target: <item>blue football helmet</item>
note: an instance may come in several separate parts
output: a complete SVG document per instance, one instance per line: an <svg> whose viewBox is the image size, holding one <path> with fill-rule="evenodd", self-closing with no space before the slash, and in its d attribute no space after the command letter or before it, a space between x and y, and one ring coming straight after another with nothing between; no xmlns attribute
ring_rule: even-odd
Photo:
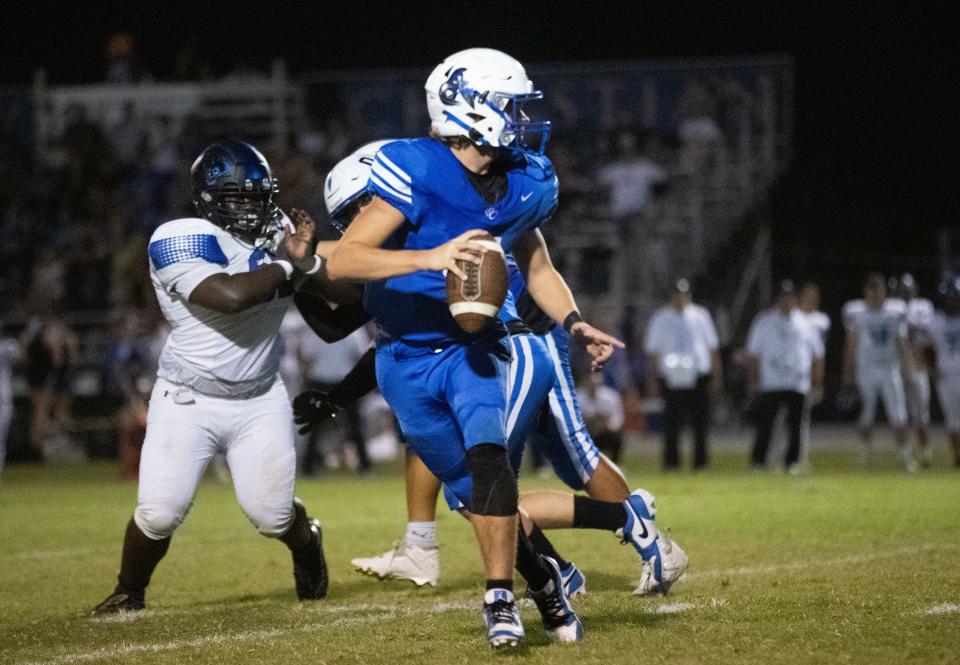
<svg viewBox="0 0 960 665"><path fill-rule="evenodd" d="M212 144L204 149L191 166L191 177L193 200L198 214L236 236L251 242L267 234L271 225L276 225L283 215L272 199L279 190L278 184L265 157L250 144L235 139Z"/></svg>

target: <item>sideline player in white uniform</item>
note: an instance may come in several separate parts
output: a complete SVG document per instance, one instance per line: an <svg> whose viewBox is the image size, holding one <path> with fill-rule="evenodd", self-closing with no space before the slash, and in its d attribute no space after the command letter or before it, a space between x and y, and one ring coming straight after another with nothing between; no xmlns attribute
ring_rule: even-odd
<svg viewBox="0 0 960 665"><path fill-rule="evenodd" d="M831 325L831 321L829 315L819 309L821 295L819 285L813 282L806 282L801 287L799 293L799 310L807 319L820 338L821 343L825 348ZM807 473L811 470L809 461L811 414L813 406L819 404L823 397L822 392L812 391L805 401L802 415L800 456L797 464L792 467L798 473Z"/></svg>
<svg viewBox="0 0 960 665"><path fill-rule="evenodd" d="M960 279L954 278L943 283L940 289L943 296L943 310L935 313L930 325L928 342L935 355L934 369L940 402L954 457L954 466L960 468Z"/></svg>
<svg viewBox="0 0 960 665"><path fill-rule="evenodd" d="M906 378L906 395L910 424L916 433L919 461L924 466L928 466L930 462L929 434L931 385L929 374L929 365L927 355L929 330L934 314L934 304L928 299L919 297L917 283L911 273L905 273L897 279L896 298L889 299L893 306L900 308L907 322L908 341L912 359L913 370Z"/></svg>
<svg viewBox="0 0 960 665"><path fill-rule="evenodd" d="M901 309L888 303L885 280L881 274L871 273L865 282L863 306L844 306L844 321L847 328L843 372L844 386L856 386L862 402L862 409L859 421L865 464L870 463L872 430L875 419L878 399L882 399L886 416L892 427L906 470L916 471L917 464L906 436L907 412L903 375L912 372L911 358L907 345L907 325Z"/></svg>
<svg viewBox="0 0 960 665"><path fill-rule="evenodd" d="M278 373L282 346L278 330L294 290L291 279L302 274L318 274L322 261L312 253L313 224L300 224L294 234L272 199L278 186L264 157L250 145L236 140L209 145L191 166L194 202L199 217L178 219L160 225L149 241L150 275L163 312L172 329L160 356L158 374L150 401L146 434L141 457L137 506L127 526L117 587L93 612L103 614L144 609L144 595L152 573L169 546L172 534L185 518L207 464L217 452L225 452L240 507L262 535L283 541L292 551L297 595L302 599L322 599L328 588L319 522L308 518L303 504L294 498L295 452L290 400Z"/></svg>

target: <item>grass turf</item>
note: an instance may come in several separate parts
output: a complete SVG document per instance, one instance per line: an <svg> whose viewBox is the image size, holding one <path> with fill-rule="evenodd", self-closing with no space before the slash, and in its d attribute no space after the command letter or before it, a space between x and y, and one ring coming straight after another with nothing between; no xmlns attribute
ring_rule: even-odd
<svg viewBox="0 0 960 665"><path fill-rule="evenodd" d="M380 469L370 478L334 474L321 480L300 480L297 492L323 524L332 586L326 601L297 603L286 548L257 536L240 511L229 487L208 482L201 487L193 509L155 575L147 599L149 610L135 618L91 619L86 613L113 588L123 529L135 501L135 486L116 484L112 466L97 464L81 468L10 467L0 488L0 663L403 663L465 663L494 658L485 645L478 608L482 587L479 558L468 524L442 510L439 521L442 575L440 588L415 589L410 583L384 582L351 571L350 558L384 552L405 526L402 479L397 468ZM586 627L586 640L580 645L548 645L533 607L522 609L529 637L526 650L495 657L534 663L812 663L959 662L960 646L960 475L939 459L934 469L910 478L898 470L891 453L867 473L857 472L853 459L837 452L813 456L817 474L803 478L743 472L743 456L721 456L715 469L698 475L649 473L653 458L636 458L626 465L628 476L657 494L658 518L690 555L690 571L667 598L638 598L629 594L638 578L638 557L603 532L551 532L551 538L587 575L589 594L575 603ZM522 488L557 487L557 482L523 477Z"/></svg>

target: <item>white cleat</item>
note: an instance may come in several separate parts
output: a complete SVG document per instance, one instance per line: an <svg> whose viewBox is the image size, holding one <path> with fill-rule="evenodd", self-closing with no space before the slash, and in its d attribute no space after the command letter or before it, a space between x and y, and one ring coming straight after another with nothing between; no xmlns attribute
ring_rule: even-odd
<svg viewBox="0 0 960 665"><path fill-rule="evenodd" d="M520 646L525 637L525 632L513 594L505 589L490 589L485 592L482 609L487 635L488 642L491 648L495 649Z"/></svg>
<svg viewBox="0 0 960 665"><path fill-rule="evenodd" d="M667 534L660 532L657 542L659 554L643 562L641 577L639 583L632 594L644 596L644 595L667 594L670 588L684 573L688 566L688 558L684 551Z"/></svg>
<svg viewBox="0 0 960 665"><path fill-rule="evenodd" d="M418 586L428 585L437 586L440 572L438 547L428 548L423 548L397 543L393 549L379 556L367 558L356 558L351 560L351 564L361 572L384 579L411 580Z"/></svg>

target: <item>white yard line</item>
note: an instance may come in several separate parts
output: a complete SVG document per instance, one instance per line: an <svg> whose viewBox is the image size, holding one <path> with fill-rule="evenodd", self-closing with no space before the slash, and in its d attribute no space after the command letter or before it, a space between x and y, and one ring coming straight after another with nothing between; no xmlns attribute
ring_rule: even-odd
<svg viewBox="0 0 960 665"><path fill-rule="evenodd" d="M299 627L295 629L268 629L235 633L212 635L186 640L179 640L159 643L137 644L126 644L103 648L90 651L67 654L42 661L24 662L20 665L67 665L71 663L80 663L121 657L132 654L147 653L155 653L203 647L228 643L267 640L296 632L307 632L321 627L317 625Z"/></svg>
<svg viewBox="0 0 960 665"><path fill-rule="evenodd" d="M960 613L960 605L948 602L944 602L918 610L915 614L927 616L951 614Z"/></svg>
<svg viewBox="0 0 960 665"><path fill-rule="evenodd" d="M844 565L864 563L879 560L942 550L951 550L960 548L960 544L948 543L943 544L906 547L874 552L870 552L826 559L813 557L806 559L773 564L714 570L694 571L683 576L678 582L689 581L712 578L777 573L817 567Z"/></svg>
<svg viewBox="0 0 960 665"><path fill-rule="evenodd" d="M395 619L399 614L396 605L355 604L333 606L311 607L309 612L322 614L364 611L372 611L376 613L362 616L342 616L323 624L311 624L285 629L276 628L205 636L187 640L178 640L160 643L126 644L89 651L67 654L40 661L22 661L19 665L66 665L115 658L138 653L153 653L201 648L206 646L268 640L289 635L307 633L331 627L356 626ZM479 602L441 602L426 608L404 608L402 614L435 614L463 610L479 610ZM93 621L116 623L157 616L157 612L148 611L142 614L127 614Z"/></svg>
<svg viewBox="0 0 960 665"><path fill-rule="evenodd" d="M64 665L116 658L131 654L164 652L200 648L213 645L270 640L289 635L306 633L327 627L363 625L393 619L400 615L421 614L438 614L447 612L479 609L479 601L441 601L427 607L398 609L396 605L367 603L305 606L304 611L311 614L346 614L365 611L373 613L358 617L342 616L326 624L311 624L285 629L277 628L204 636L188 640L178 640L160 643L124 644L89 651L70 653L39 661L22 661L19 665ZM823 559L815 558L765 565L702 571L686 574L679 582L742 575L768 574L817 567L856 564L941 550L954 550L960 548L960 544L948 543L901 548ZM649 605L642 611L653 614L674 614L702 608L719 608L728 605L727 599L711 598L710 603L664 602ZM105 622L123 622L160 615L204 613L215 607L219 608L232 604L224 602L185 609L172 609L146 612L138 615L98 620ZM960 613L960 605L946 602L917 610L918 615L940 615Z"/></svg>

